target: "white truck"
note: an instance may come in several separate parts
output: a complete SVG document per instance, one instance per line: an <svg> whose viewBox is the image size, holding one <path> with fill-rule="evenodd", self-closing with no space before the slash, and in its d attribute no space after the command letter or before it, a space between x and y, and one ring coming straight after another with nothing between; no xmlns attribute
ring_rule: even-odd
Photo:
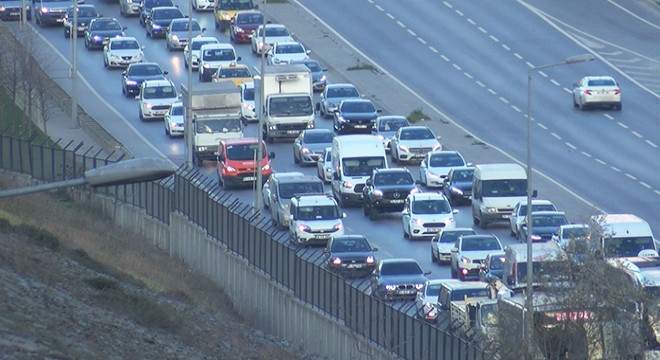
<svg viewBox="0 0 660 360"><path fill-rule="evenodd" d="M314 117L312 78L310 70L303 64L288 64L286 65L267 65L264 69L264 73L254 77L255 89L255 110L259 116L259 111L263 112L263 136L267 143L277 138L295 138L305 129L315 128ZM261 103L261 91L263 85L264 95L264 104Z"/></svg>
<svg viewBox="0 0 660 360"><path fill-rule="evenodd" d="M451 319L451 329L460 336L464 337L471 341L477 339L481 340L492 341L495 337L497 332L498 314L497 300L488 298L465 298L467 299L456 301L452 301L450 313Z"/></svg>
<svg viewBox="0 0 660 360"><path fill-rule="evenodd" d="M230 82L222 82L218 83L202 83L194 85L191 94L183 84L181 87L182 91L183 103L186 108L185 116L192 116L192 132L193 152L193 159L201 167L203 160L215 160L218 154L218 145L220 140L243 138L243 126L240 115L241 107L240 89Z"/></svg>
<svg viewBox="0 0 660 360"><path fill-rule="evenodd" d="M654 238L650 225L644 220L633 214L606 214L592 216L590 227L592 233L591 238L606 258L620 258L644 256L658 256L658 246Z"/></svg>

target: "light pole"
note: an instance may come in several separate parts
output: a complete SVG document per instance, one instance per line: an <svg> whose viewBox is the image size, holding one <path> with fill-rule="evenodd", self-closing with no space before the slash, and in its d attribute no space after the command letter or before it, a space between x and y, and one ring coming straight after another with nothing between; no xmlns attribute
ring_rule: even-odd
<svg viewBox="0 0 660 360"><path fill-rule="evenodd" d="M542 69L558 66L584 62L593 61L594 57L590 54L582 54L569 57L560 62L556 63L529 67L527 74L527 176L527 211L526 215L527 231L527 264L526 269L527 277L526 286L527 284L526 297L525 340L528 348L528 357L532 355L533 309L533 262L532 239L533 229L531 216L532 212L532 147L531 149L532 141L531 130L532 126L531 107L531 87L532 75Z"/></svg>
<svg viewBox="0 0 660 360"><path fill-rule="evenodd" d="M81 127L80 121L78 115L78 99L77 90L78 86L77 82L78 78L77 71L77 46L78 26L77 22L78 14L78 0L73 0L73 19L71 25L70 34L72 41L71 40L72 52L72 63L71 70L72 90L71 99L72 105L71 114L73 119L75 122L75 127L76 129Z"/></svg>
<svg viewBox="0 0 660 360"><path fill-rule="evenodd" d="M119 162L94 169L88 170L79 178L14 189L0 190L0 198L4 198L45 191L69 187L87 185L94 187L120 185L158 180L170 176L176 172L176 167L168 160L161 158L139 158Z"/></svg>
<svg viewBox="0 0 660 360"><path fill-rule="evenodd" d="M192 1L189 1L188 33L187 48L188 46L188 58L186 59L188 64L188 82L187 80L188 99L185 110L185 120L184 131L186 147L186 159L185 164L187 168L192 169L193 165L193 156L194 152L193 147L193 142L194 130L192 122L192 85L193 87L192 76L193 73L192 68L192 14L193 10L192 5Z"/></svg>
<svg viewBox="0 0 660 360"><path fill-rule="evenodd" d="M265 63L265 57L267 49L266 40L266 5L268 0L264 0L262 12L263 17L262 30L262 42L260 64L260 105L258 121L257 147L255 163L256 181L256 201L255 208L259 213L262 209L262 195L263 179L261 166L263 155L263 148L262 144L263 140L264 122L264 113L266 108L265 99L264 81Z"/></svg>

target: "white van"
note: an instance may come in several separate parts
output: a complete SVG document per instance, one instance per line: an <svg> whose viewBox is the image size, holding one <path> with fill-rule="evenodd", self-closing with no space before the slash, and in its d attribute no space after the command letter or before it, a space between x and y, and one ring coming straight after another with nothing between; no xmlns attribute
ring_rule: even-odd
<svg viewBox="0 0 660 360"><path fill-rule="evenodd" d="M603 251L603 255L607 258L641 257L650 256L658 256L658 247L655 241L650 225L644 220L633 214L607 214L605 215L596 215L591 217L591 238L597 241L597 247Z"/></svg>
<svg viewBox="0 0 660 360"><path fill-rule="evenodd" d="M516 204L527 199L527 175L525 170L521 165L510 163L503 164L486 164L476 165L473 177L472 212L474 226L478 224L481 228L485 228L489 223L497 221L508 221Z"/></svg>
<svg viewBox="0 0 660 360"><path fill-rule="evenodd" d="M336 136L333 141L332 152L332 164L333 172L331 184L332 192L333 196L341 207L349 203L360 204L363 197L363 190L367 178L371 176L373 169L382 168L387 168L386 154L382 140L373 135L344 135L342 136Z"/></svg>

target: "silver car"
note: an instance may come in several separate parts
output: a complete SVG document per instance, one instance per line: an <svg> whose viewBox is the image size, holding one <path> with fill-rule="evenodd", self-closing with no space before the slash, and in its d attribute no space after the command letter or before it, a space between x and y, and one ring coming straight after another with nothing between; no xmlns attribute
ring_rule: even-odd
<svg viewBox="0 0 660 360"><path fill-rule="evenodd" d="M446 228L442 229L437 235L432 238L431 245L431 254L432 262L443 263L450 263L451 259L451 251L460 235L476 235L475 229L469 228L461 228L457 227L452 229Z"/></svg>
<svg viewBox="0 0 660 360"><path fill-rule="evenodd" d="M622 110L621 94L621 90L617 82L611 76L589 76L581 79L579 83L574 84L573 95L573 105L581 110L585 110L589 107L612 107L618 110Z"/></svg>
<svg viewBox="0 0 660 360"><path fill-rule="evenodd" d="M181 50L185 48L188 42L189 31L188 29L190 21L192 29L192 34L191 38L195 38L201 36L206 29L201 27L196 19L181 18L183 19L173 19L170 24L166 33L166 37L167 49L171 51L176 49Z"/></svg>
<svg viewBox="0 0 660 360"><path fill-rule="evenodd" d="M391 150L390 145L391 139L395 134L398 129L402 127L411 125L408 120L405 116L391 115L385 116L379 116L376 120L374 127L374 135L383 141L385 148L386 152L389 152Z"/></svg>
<svg viewBox="0 0 660 360"><path fill-rule="evenodd" d="M393 163L402 162L421 162L426 156L428 152L437 151L442 150L442 146L431 129L426 126L407 126L399 129L392 138L391 143L391 158Z"/></svg>
<svg viewBox="0 0 660 360"><path fill-rule="evenodd" d="M355 86L351 84L343 83L345 84L328 84L320 96L320 101L317 105L317 109L324 118L332 118L335 110L337 110L340 103L346 99L361 98L360 94Z"/></svg>
<svg viewBox="0 0 660 360"><path fill-rule="evenodd" d="M334 134L330 129L307 129L302 131L298 137L294 140L293 151L294 163L304 165L316 165L321 156L321 153L328 147L332 145Z"/></svg>
<svg viewBox="0 0 660 360"><path fill-rule="evenodd" d="M197 70L199 65L200 50L203 45L208 44L218 44L220 43L218 39L214 37L196 37L192 39L190 44L187 44L184 48L184 65L186 69L190 66L192 66L193 70Z"/></svg>
<svg viewBox="0 0 660 360"><path fill-rule="evenodd" d="M140 14L141 8L141 4L140 6L141 1L137 0L119 0L119 4L120 8L119 10L121 15L126 16L139 16Z"/></svg>
<svg viewBox="0 0 660 360"><path fill-rule="evenodd" d="M324 183L329 184L332 180L332 174L333 170L332 165L332 147L327 147L323 152L317 163L317 175Z"/></svg>
<svg viewBox="0 0 660 360"><path fill-rule="evenodd" d="M184 136L184 107L182 102L175 102L171 107L169 111L164 118L165 133L170 137L179 136Z"/></svg>

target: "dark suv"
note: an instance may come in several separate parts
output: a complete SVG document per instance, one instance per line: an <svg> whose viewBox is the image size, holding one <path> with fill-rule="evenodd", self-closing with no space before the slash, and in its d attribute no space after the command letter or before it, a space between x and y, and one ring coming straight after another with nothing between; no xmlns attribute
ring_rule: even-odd
<svg viewBox="0 0 660 360"><path fill-rule="evenodd" d="M379 299L387 301L394 301L398 300L409 301L413 301L417 297L417 293L423 289L427 279L426 276L431 272L424 272L415 259L384 259L379 261L371 276L370 283L370 291L372 296Z"/></svg>
<svg viewBox="0 0 660 360"><path fill-rule="evenodd" d="M404 207L404 202L409 194L419 192L416 183L411 174L406 168L390 168L388 169L375 169L370 178L366 180L366 184L363 190L363 209L365 216L369 216L370 220L375 220L379 213L396 212L401 212Z"/></svg>
<svg viewBox="0 0 660 360"><path fill-rule="evenodd" d="M146 24L146 19L150 12L152 8L156 7L165 6L174 6L173 0L143 0L140 4L140 20L139 18L140 25L145 26Z"/></svg>

